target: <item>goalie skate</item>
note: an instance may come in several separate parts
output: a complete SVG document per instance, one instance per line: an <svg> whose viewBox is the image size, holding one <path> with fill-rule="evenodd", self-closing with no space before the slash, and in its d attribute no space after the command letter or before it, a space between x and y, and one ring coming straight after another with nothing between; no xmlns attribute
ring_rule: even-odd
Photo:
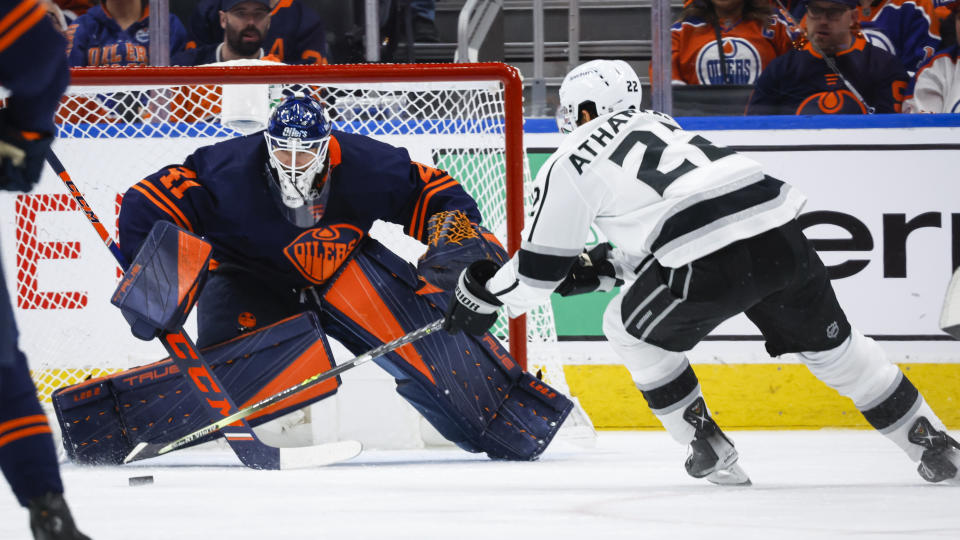
<svg viewBox="0 0 960 540"><path fill-rule="evenodd" d="M751 485L752 483L745 471L738 464L738 453L732 442L724 434L710 416L702 398L698 398L684 411L683 418L696 429L695 439L691 442L685 464L688 474L695 478L706 478L709 482L720 485Z"/></svg>

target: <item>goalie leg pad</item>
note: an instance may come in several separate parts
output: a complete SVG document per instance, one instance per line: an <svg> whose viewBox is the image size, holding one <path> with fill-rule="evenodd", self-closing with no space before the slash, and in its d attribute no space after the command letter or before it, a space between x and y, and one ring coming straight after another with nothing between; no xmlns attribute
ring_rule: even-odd
<svg viewBox="0 0 960 540"><path fill-rule="evenodd" d="M526 460L534 459L546 448L572 407L569 399L522 371L495 337L488 333L478 336L437 332L374 361L397 379L399 393L419 411L444 436L465 450L472 452L482 451L495 458ZM357 355L443 317L446 293L418 279L412 266L375 241L368 240L355 254L322 297L322 320L326 331Z"/></svg>
<svg viewBox="0 0 960 540"><path fill-rule="evenodd" d="M203 427L209 423L201 412L203 406L170 358L156 363L59 389L51 398L62 429L64 447L70 459L78 463L101 464L119 464L127 453L139 442L156 442L173 440ZM244 407L300 382L310 376L333 368L333 357L314 313L308 312L201 351L238 406ZM288 398L247 418L253 427L334 394L341 382L337 377ZM204 442L220 435L212 434L196 443Z"/></svg>
<svg viewBox="0 0 960 540"><path fill-rule="evenodd" d="M212 251L210 244L200 238L165 221L160 221L154 225L133 262L131 263L111 300L120 310L130 325L133 336L148 341L159 335L161 331L174 331L182 325L194 304L202 286Z"/></svg>

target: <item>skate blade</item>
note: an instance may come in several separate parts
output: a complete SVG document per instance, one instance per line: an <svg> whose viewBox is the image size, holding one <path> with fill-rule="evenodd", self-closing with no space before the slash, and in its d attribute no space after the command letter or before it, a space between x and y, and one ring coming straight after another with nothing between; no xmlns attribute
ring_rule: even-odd
<svg viewBox="0 0 960 540"><path fill-rule="evenodd" d="M728 486L751 486L752 482L747 474L739 464L735 463L728 468L715 470L706 477L708 481L714 484Z"/></svg>

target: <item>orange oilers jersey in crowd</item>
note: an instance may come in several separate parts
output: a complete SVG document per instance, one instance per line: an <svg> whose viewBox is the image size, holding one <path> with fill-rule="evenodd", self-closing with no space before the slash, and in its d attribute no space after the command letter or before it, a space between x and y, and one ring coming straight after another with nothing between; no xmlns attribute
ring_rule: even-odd
<svg viewBox="0 0 960 540"><path fill-rule="evenodd" d="M756 84L746 114L772 115L843 114L865 114L871 107L878 113L898 113L909 79L898 58L885 51L868 43L862 36L857 36L851 47L835 55L835 63L843 78L833 71L808 42L801 50L794 49L772 61L763 72ZM862 97L862 102L848 87L844 79L852 85Z"/></svg>
<svg viewBox="0 0 960 540"><path fill-rule="evenodd" d="M730 84L745 85L754 84L764 67L774 58L791 49L792 41L787 24L778 17L772 17L769 25L765 26L754 20L740 21L728 27L721 27L722 51L718 50L716 31L712 25L695 18L689 18L676 23L671 27L672 43L673 81L688 84ZM721 57L726 66L726 78L724 81Z"/></svg>
<svg viewBox="0 0 960 540"><path fill-rule="evenodd" d="M475 202L455 179L441 170L411 161L407 151L364 136L334 130L329 146L330 172L326 181L330 183L329 197L321 219L311 228L299 228L284 217L267 182L275 181L269 168L266 142L262 132L200 148L188 157L181 166L169 166L135 184L124 196L119 217L119 242L124 255L132 261L155 221L166 220L202 236L214 245L213 258L221 264L229 263L256 273L264 279L298 289L325 282L343 264L377 219L402 225L405 234L424 242L430 217L441 210L461 210L476 224L482 219Z"/></svg>

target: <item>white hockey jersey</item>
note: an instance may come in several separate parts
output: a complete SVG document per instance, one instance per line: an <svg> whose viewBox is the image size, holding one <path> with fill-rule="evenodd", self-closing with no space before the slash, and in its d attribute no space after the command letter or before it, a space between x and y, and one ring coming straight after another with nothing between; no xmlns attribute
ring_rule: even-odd
<svg viewBox="0 0 960 540"><path fill-rule="evenodd" d="M712 143L700 135L681 130L672 117L653 111L639 111L630 109L602 116L574 130L539 170L535 187L535 212L527 220L520 252L489 281L486 287L504 303L510 316L516 316L545 301L566 275L576 257L582 252L591 224L595 224L625 257L618 265L626 270L625 279L641 260L651 254L665 267L680 267L740 239L751 237L795 219L806 199L787 184L764 175L758 162Z"/></svg>
<svg viewBox="0 0 960 540"><path fill-rule="evenodd" d="M903 103L903 112L910 113L960 113L960 63L957 58L960 54L960 46L955 45L950 48L939 52L918 70L912 82L912 87Z"/></svg>

